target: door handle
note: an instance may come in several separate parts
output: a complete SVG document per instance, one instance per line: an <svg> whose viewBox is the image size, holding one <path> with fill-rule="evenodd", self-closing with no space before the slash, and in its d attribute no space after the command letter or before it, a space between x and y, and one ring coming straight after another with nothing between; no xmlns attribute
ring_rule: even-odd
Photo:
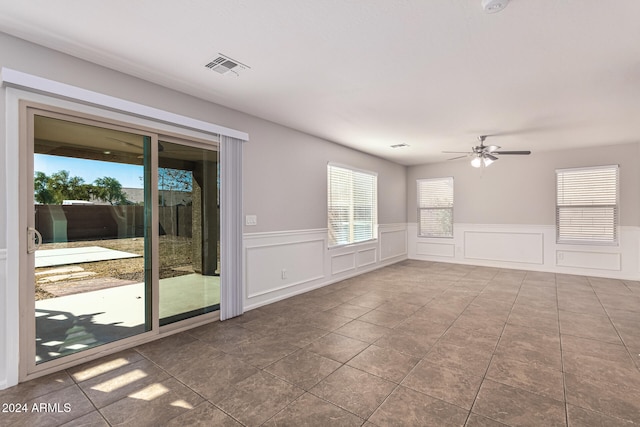
<svg viewBox="0 0 640 427"><path fill-rule="evenodd" d="M38 250L42 243L42 237L40 233L36 229L32 227L28 227L27 232L27 253L31 254Z"/></svg>

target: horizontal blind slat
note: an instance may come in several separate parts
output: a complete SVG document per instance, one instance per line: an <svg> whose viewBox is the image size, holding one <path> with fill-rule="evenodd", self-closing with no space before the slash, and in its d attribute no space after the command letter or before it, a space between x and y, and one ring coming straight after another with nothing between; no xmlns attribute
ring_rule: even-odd
<svg viewBox="0 0 640 427"><path fill-rule="evenodd" d="M328 165L328 212L329 246L354 243L373 239L377 220L377 175L332 165Z"/></svg>
<svg viewBox="0 0 640 427"><path fill-rule="evenodd" d="M453 237L453 177L446 177L445 178L423 179L417 181L419 217L419 235L427 237Z"/></svg>
<svg viewBox="0 0 640 427"><path fill-rule="evenodd" d="M618 207L617 208L619 176L617 165L584 169L565 169L556 171L557 193L556 223L558 241L579 241L605 243L613 243L617 241Z"/></svg>

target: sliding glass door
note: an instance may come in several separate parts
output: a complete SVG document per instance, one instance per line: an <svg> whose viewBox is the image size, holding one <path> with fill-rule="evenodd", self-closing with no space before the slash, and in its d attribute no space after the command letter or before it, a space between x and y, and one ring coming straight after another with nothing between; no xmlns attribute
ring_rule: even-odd
<svg viewBox="0 0 640 427"><path fill-rule="evenodd" d="M35 327L35 360L38 364L151 330L151 212L150 207L151 169L150 165L152 136L71 120L64 116L31 110L29 120L33 134L33 198L29 229L31 246L28 250L33 268Z"/></svg>
<svg viewBox="0 0 640 427"><path fill-rule="evenodd" d="M159 253L159 273L160 299L159 306L160 326L220 309L220 273L219 269L220 235L218 152L189 145L184 141L169 142L165 137L158 144Z"/></svg>
<svg viewBox="0 0 640 427"><path fill-rule="evenodd" d="M68 359L79 360L96 347L112 345L147 334L158 333L160 327L218 310L220 301L219 264L219 175L217 146L187 139L181 139L85 117L75 117L59 112L30 108L26 110L27 146L22 199L27 213L24 220L27 236L23 258L29 273L21 291L23 318L28 319L23 326L23 354L27 354L27 373Z"/></svg>

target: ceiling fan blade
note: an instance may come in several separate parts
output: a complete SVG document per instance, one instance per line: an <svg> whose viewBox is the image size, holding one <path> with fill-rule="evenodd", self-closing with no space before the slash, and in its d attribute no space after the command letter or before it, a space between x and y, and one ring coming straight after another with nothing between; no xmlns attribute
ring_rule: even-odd
<svg viewBox="0 0 640 427"><path fill-rule="evenodd" d="M489 145L491 146L485 146L485 150L488 152L494 152L502 147L494 145Z"/></svg>
<svg viewBox="0 0 640 427"><path fill-rule="evenodd" d="M493 155L489 153L486 153L485 152L484 157L491 159L493 161L498 160L498 157L494 156Z"/></svg>
<svg viewBox="0 0 640 427"><path fill-rule="evenodd" d="M446 160L454 160L462 158L468 157L468 153L467 155L459 156L448 159Z"/></svg>
<svg viewBox="0 0 640 427"><path fill-rule="evenodd" d="M527 155L531 154L531 151L527 151L494 151L493 154L506 155Z"/></svg>

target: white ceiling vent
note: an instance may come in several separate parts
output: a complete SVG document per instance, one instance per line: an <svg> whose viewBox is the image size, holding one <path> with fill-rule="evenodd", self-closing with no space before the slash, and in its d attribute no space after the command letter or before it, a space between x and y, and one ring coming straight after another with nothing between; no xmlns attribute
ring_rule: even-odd
<svg viewBox="0 0 640 427"><path fill-rule="evenodd" d="M224 75L229 73L238 76L241 71L251 68L235 60L221 54L215 59L205 65L205 67L210 69L216 72Z"/></svg>

